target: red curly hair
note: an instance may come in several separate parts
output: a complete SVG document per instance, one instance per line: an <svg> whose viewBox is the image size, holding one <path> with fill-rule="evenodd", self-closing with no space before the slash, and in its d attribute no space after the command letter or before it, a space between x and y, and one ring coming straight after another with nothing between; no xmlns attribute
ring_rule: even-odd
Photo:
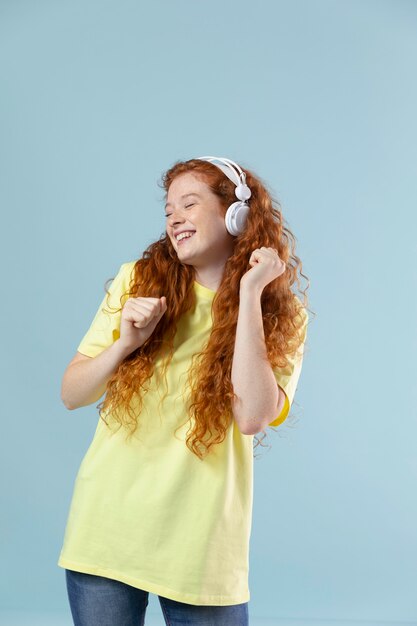
<svg viewBox="0 0 417 626"><path fill-rule="evenodd" d="M302 340L301 331L303 324L302 307L307 308L308 279L302 272L302 263L294 253L296 238L285 225L279 202L275 200L262 180L249 170L242 168L246 175L246 182L252 193L249 203L250 209L244 232L235 238L234 250L225 265L220 285L214 296L212 307L213 323L208 343L204 351L194 357L188 380L190 390L190 414L194 419L193 428L187 432L186 446L202 460L212 446L222 442L233 419L231 404L235 396L231 380L231 372L239 305L240 278L250 269L249 259L253 250L262 246L275 248L286 265L285 272L266 286L261 296L264 332L268 358L272 367L284 367L288 364L287 356L294 355ZM105 398L97 407L105 423L104 413L111 413L112 419L127 428L129 438L136 431L146 389L144 384L153 374L155 356L165 348L164 374L172 358L174 338L179 318L195 306L196 297L194 291L195 270L193 266L181 263L166 231L160 238L149 246L135 263L128 292L121 296L119 312L123 307L123 300L129 297L155 297L166 296L167 309L149 339L140 347L124 358L107 383ZM236 201L235 184L212 163L196 159L185 161L178 161L162 175L160 186L165 190L165 200L173 179L185 173L191 173L209 186L211 191L218 196L225 213L230 204ZM295 281L299 287L298 271L307 281L307 288L303 292L303 306L290 289ZM134 412L130 402L135 394L139 403Z"/></svg>

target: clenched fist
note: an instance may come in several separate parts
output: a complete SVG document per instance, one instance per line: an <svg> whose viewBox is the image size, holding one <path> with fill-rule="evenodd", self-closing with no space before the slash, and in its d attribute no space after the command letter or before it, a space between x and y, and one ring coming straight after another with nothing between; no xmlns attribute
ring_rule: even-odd
<svg viewBox="0 0 417 626"><path fill-rule="evenodd" d="M144 344L153 332L158 323L167 309L166 298L167 297L163 296L159 298L151 297L144 297L128 298L122 310L119 341L121 346L132 352Z"/></svg>

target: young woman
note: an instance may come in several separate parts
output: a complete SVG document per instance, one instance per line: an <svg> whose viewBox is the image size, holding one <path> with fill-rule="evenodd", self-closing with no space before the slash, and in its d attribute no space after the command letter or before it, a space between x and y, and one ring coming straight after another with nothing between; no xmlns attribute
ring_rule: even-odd
<svg viewBox="0 0 417 626"><path fill-rule="evenodd" d="M78 472L58 566L64 567L70 604L75 626L143 625L149 592L158 594L166 624L248 625L248 561L253 499L253 436L271 426L278 426L287 418L300 375L307 332L308 311L291 289L303 264L294 253L294 237L284 225L280 207L257 176L227 158L201 157L174 164L161 178L165 193L166 231L137 261L123 262L64 375L61 396L68 410L97 402L105 393L95 434Z"/></svg>

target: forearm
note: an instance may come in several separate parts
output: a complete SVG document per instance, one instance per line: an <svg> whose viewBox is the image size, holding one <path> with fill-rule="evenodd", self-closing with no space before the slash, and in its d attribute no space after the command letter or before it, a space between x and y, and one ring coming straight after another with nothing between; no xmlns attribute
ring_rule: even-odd
<svg viewBox="0 0 417 626"><path fill-rule="evenodd" d="M231 376L234 391L237 397L233 405L233 413L241 431L246 434L254 434L262 429L276 417L276 412L279 396L279 389L271 366L267 357L263 325L261 302L261 293L241 287L240 292L240 301Z"/></svg>
<svg viewBox="0 0 417 626"><path fill-rule="evenodd" d="M119 340L116 340L113 344L100 353L96 357L73 363L68 367L63 376L61 392L61 398L66 407L71 410L97 402L105 392L106 384L122 360L127 356L128 352L120 346Z"/></svg>

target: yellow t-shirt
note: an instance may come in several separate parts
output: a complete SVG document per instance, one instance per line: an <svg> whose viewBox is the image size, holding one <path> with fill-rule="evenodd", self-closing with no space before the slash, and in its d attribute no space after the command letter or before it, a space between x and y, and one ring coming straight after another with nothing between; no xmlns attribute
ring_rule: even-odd
<svg viewBox="0 0 417 626"><path fill-rule="evenodd" d="M166 372L166 385L161 376L161 362L157 357L149 388L144 397L138 428L130 441L125 441L126 431L122 426L111 434L100 418L92 441L81 463L76 479L58 566L65 568L115 579L144 590L181 602L197 605L234 605L249 601L248 573L253 494L253 435L242 435L234 419L223 442L213 447L203 461L196 457L185 444L188 422L174 434L175 428L184 421L187 373L193 354L201 351L208 340L212 326L211 307L215 292L194 281L197 304L194 312L188 312L180 319L175 337L173 358ZM101 309L108 307L106 294L89 328L78 347L78 351L94 358L119 337L120 313L110 315ZM288 395L281 414L270 424L277 425L285 420L294 396L301 369L304 343L297 358L288 368L273 371L277 381ZM119 296L127 290L134 265L133 261L122 264L109 289L111 307L119 307Z"/></svg>

